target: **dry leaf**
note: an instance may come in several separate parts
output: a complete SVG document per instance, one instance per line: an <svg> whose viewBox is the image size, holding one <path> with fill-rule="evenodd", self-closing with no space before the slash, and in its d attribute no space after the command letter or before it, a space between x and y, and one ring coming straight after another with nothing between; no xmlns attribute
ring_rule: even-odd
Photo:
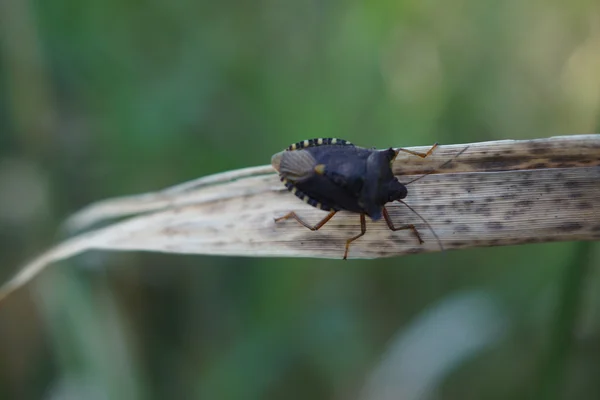
<svg viewBox="0 0 600 400"><path fill-rule="evenodd" d="M432 174L408 186L407 203L426 219L446 249L571 240L597 240L600 235L600 135L581 135L522 141L500 141L438 147L433 155L424 159L408 155L399 156L392 167L402 183L428 171ZM284 188L271 166L262 166L218 174L179 185L159 192L108 200L91 205L67 220L67 228L80 230L108 219L130 217L100 229L81 234L59 244L20 269L16 276L0 289L0 300L26 283L51 263L91 249L156 251L176 253L250 256L277 256L339 258L343 256L345 240L360 231L358 214L340 212L318 232L310 231L293 221L274 223L275 218L293 210L311 223L319 221L326 214L301 202ZM440 246L426 225L405 206L398 204L387 206L394 222L415 224L425 242L422 246L409 231L391 232L383 221L367 222L367 233L350 246L349 258L374 258L440 250ZM441 169L443 164L469 146L467 150ZM426 151L428 147L412 148L413 151Z"/></svg>

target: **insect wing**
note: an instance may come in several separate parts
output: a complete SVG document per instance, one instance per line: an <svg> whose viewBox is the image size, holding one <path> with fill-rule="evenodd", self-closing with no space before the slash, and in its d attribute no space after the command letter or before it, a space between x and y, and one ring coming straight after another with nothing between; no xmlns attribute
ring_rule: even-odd
<svg viewBox="0 0 600 400"><path fill-rule="evenodd" d="M314 175L317 162L315 158L307 150L299 150L297 151L283 151L273 156L272 161L273 166L279 171L281 177L293 182L302 182Z"/></svg>
<svg viewBox="0 0 600 400"><path fill-rule="evenodd" d="M297 188L311 198L315 199L321 203L330 205L334 209L341 209L356 212L363 212L358 202L358 196L361 191L366 163L369 151L365 149L352 146L324 146L304 149L310 152L319 168L307 179L295 184Z"/></svg>

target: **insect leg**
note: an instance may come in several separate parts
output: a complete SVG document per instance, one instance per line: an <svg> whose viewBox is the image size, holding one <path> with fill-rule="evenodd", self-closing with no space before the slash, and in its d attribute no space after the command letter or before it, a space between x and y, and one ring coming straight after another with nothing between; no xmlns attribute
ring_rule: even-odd
<svg viewBox="0 0 600 400"><path fill-rule="evenodd" d="M401 148L396 149L396 154L401 151L402 152L408 153L422 158L426 158L427 156L431 155L434 150L438 145L437 141L426 153L422 153L413 151L407 149Z"/></svg>
<svg viewBox="0 0 600 400"><path fill-rule="evenodd" d="M386 222L390 230L395 231L410 229L415 235L419 241L420 244L423 244L424 242L421 238L421 237L417 230L413 224L408 224L402 225L398 227L395 227L385 207L383 207L383 215Z"/></svg>
<svg viewBox="0 0 600 400"><path fill-rule="evenodd" d="M319 229L327 223L337 212L336 210L332 210L329 214L318 223L316 225L312 226L307 223L303 220L293 211L281 217L275 219L275 223L285 220L290 219L294 219L301 224L310 230L315 231Z"/></svg>
<svg viewBox="0 0 600 400"><path fill-rule="evenodd" d="M349 245L355 240L359 238L365 234L366 232L366 226L365 215L366 214L362 213L360 215L361 231L359 234L351 238L346 241L345 251L343 259L347 259L347 257L349 249Z"/></svg>

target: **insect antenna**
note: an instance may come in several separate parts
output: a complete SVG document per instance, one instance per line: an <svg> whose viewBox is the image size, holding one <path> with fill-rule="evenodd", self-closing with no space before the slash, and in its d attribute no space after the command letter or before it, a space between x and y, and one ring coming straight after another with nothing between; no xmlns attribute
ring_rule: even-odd
<svg viewBox="0 0 600 400"><path fill-rule="evenodd" d="M463 149L457 154L449 160L440 165L437 169L440 169L444 167L449 164L466 151L470 146L467 146ZM437 170L432 170L418 177L413 179L406 183L403 183L405 186L410 184L427 176L435 172Z"/></svg>
<svg viewBox="0 0 600 400"><path fill-rule="evenodd" d="M442 252L446 251L445 250L439 237L433 229L431 225L427 222L425 218L423 217L417 212L413 208L403 201L398 199L397 201L403 204L421 219L431 232L435 238Z"/></svg>

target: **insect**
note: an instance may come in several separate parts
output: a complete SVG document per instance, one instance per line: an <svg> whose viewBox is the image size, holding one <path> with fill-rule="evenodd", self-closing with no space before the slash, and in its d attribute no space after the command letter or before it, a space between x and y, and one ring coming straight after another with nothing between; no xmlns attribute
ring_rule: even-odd
<svg viewBox="0 0 600 400"><path fill-rule="evenodd" d="M439 144L434 144L425 154L401 148L382 150L369 149L356 146L346 140L333 138L317 138L295 143L272 157L272 165L279 172L281 180L287 189L309 205L330 213L314 226L305 222L293 211L275 220L276 223L289 219L293 219L312 231L320 230L340 209L360 214L361 232L347 240L343 259L347 259L350 244L366 233L366 215L374 221L384 219L391 231L411 230L420 244L424 243L418 231L413 224L394 225L385 206L389 202L398 201L404 204L415 213L431 228L424 219L402 200L407 196L407 188L393 174L391 166L400 151L424 158L428 157Z"/></svg>

